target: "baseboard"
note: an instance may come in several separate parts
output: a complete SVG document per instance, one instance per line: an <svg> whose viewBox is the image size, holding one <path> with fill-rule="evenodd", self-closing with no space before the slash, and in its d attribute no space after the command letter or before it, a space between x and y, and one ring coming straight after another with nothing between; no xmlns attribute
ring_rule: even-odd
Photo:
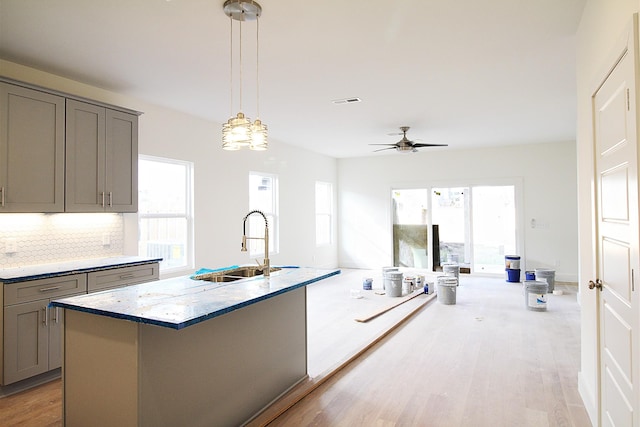
<svg viewBox="0 0 640 427"><path fill-rule="evenodd" d="M61 377L61 368L58 368L15 383L0 387L0 398L6 397L26 390L37 386L57 379Z"/></svg>
<svg viewBox="0 0 640 427"><path fill-rule="evenodd" d="M586 385L582 371L578 372L578 391L581 397L586 410L590 420L593 427L598 425L598 408L596 400L590 389Z"/></svg>

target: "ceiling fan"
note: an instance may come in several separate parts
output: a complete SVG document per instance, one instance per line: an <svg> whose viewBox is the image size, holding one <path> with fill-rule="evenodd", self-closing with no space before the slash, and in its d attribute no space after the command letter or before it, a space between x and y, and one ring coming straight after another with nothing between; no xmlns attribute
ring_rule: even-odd
<svg viewBox="0 0 640 427"><path fill-rule="evenodd" d="M407 131L411 128L408 126L399 127L403 136L401 140L394 144L368 144L371 145L385 145L389 147L380 149L373 151L376 152L385 150L394 149L400 152L417 152L419 148L437 146L448 146L448 144L435 144L419 143L409 140L406 136Z"/></svg>

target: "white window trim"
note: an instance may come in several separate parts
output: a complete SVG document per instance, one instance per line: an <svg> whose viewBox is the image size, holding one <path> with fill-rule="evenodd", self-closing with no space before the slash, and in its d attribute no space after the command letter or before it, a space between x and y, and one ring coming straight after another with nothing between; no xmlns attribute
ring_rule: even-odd
<svg viewBox="0 0 640 427"><path fill-rule="evenodd" d="M186 212L184 215L180 214L145 214L138 212L138 221L142 218L147 218L151 219L160 218L186 218L187 224L187 241L185 245L187 254L186 259L186 265L172 268L161 267L160 272L163 275L170 274L174 275L183 271L192 271L194 267L195 263L194 251L195 247L194 228L194 205L193 201L194 185L194 163L189 161L139 154L138 161L143 160L187 166L186 171L187 175L185 180L187 188L185 189L186 197Z"/></svg>

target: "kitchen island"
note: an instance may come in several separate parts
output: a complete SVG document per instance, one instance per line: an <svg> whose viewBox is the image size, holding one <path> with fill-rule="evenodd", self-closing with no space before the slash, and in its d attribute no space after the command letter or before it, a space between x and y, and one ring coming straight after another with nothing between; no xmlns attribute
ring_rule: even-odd
<svg viewBox="0 0 640 427"><path fill-rule="evenodd" d="M212 282L181 277L53 301L51 306L65 308L63 384L63 415L66 426L177 426L238 426L307 376L306 307L306 285L339 274L340 270L321 270L309 268L283 268L269 277L257 276L230 282Z"/></svg>

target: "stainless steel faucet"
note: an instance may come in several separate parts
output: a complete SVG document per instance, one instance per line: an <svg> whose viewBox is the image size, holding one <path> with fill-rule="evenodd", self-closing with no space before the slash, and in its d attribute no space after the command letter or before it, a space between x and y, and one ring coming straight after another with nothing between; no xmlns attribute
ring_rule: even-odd
<svg viewBox="0 0 640 427"><path fill-rule="evenodd" d="M263 269L263 275L266 277L270 276L269 244L268 221L266 215L262 211L258 210L252 210L244 217L243 224L243 229L242 244L241 251L246 252L247 250L246 243L247 239L264 240L265 245L264 254L264 260L261 266ZM258 214L262 216L264 220L265 224L264 238L258 237L246 237L246 222L248 217L253 214Z"/></svg>

